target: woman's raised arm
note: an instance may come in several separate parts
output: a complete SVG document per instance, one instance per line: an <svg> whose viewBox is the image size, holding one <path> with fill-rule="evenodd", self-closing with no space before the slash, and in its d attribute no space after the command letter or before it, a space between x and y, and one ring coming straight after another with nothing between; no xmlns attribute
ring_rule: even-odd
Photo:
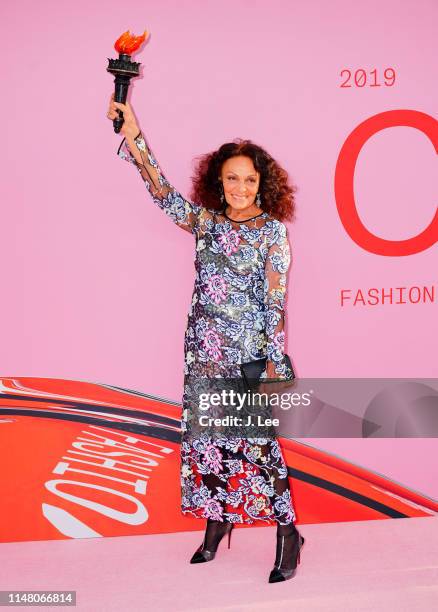
<svg viewBox="0 0 438 612"><path fill-rule="evenodd" d="M123 159L134 164L137 168L153 200L178 226L187 231L194 233L197 225L198 217L202 207L187 200L171 185L162 172L144 136L136 123L135 116L129 103L123 104L115 102L112 95L109 110L107 117L112 120L117 116L117 109L123 110L124 121L121 131L124 137L116 154Z"/></svg>

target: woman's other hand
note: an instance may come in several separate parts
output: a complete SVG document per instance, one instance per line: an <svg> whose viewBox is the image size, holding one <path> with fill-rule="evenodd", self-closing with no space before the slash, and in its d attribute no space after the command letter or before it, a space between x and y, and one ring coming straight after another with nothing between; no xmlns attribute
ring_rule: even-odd
<svg viewBox="0 0 438 612"><path fill-rule="evenodd" d="M111 96L107 114L107 118L112 121L118 117L117 109L121 110L123 113L124 122L121 128L120 132L125 137L134 139L140 131L131 106L127 101L126 104L119 103L114 101L114 92Z"/></svg>

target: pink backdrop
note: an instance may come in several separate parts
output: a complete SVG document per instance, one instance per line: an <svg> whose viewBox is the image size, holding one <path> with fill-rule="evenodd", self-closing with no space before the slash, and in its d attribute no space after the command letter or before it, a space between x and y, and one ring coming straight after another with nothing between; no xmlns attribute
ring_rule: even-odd
<svg viewBox="0 0 438 612"><path fill-rule="evenodd" d="M289 229L293 254L288 303L288 348L300 377L437 377L437 246L406 257L384 257L367 252L350 239L340 221L334 195L334 174L339 152L349 134L365 119L388 110L411 109L433 116L436 109L437 3L423 0L352 3L345 0L300 2L227 0L219 3L199 0L155 2L107 0L104 4L26 0L2 8L3 49L10 50L3 62L3 95L4 142L1 152L2 239L0 245L3 267L1 375L64 378L117 385L180 401L182 392L183 336L194 277L192 236L178 229L150 200L135 169L115 156L120 139L105 116L114 78L106 72L107 57L116 57L112 42L127 28L139 35L145 28L152 33L150 42L136 58L144 64L143 78L135 80L130 99L150 144L170 181L187 195L194 157L236 137L247 137L266 147L288 170L297 186L298 219ZM358 212L370 232L397 241L417 234L429 224L436 211L436 155L428 136L408 126L381 131L367 142L359 155L354 184ZM307 440L431 495L437 495L438 474L430 459L437 449L435 440ZM435 302L368 306L340 305L340 289L435 286ZM365 86L342 87L342 69L367 73ZM383 85L386 68L395 70L395 83Z"/></svg>

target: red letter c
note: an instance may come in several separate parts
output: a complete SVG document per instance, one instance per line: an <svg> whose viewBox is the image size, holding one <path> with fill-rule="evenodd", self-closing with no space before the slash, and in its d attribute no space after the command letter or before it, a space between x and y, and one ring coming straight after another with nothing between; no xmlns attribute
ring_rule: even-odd
<svg viewBox="0 0 438 612"><path fill-rule="evenodd" d="M384 129L397 126L408 126L422 131L431 141L438 154L438 122L432 117L422 112L411 110L393 110L374 115L357 126L345 141L338 158L335 173L335 196L338 212L342 223L346 231L353 241L368 252L385 256L403 256L415 254L424 251L438 241L438 208L428 227L418 235L408 239L397 241L384 239L374 235L363 225L357 211L354 196L354 173L357 159L362 148L368 139L376 133Z"/></svg>

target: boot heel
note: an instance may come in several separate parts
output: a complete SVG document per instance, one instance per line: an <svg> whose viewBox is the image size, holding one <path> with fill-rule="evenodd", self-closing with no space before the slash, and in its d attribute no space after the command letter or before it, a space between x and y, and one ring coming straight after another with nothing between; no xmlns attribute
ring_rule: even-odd
<svg viewBox="0 0 438 612"><path fill-rule="evenodd" d="M300 562L300 558L301 548L303 547L305 540L303 536L301 536L301 545L298 552L298 558L297 556L298 565Z"/></svg>
<svg viewBox="0 0 438 612"><path fill-rule="evenodd" d="M301 545L298 551L298 563L300 562L301 550L303 548L304 544L304 536L301 536Z"/></svg>
<svg viewBox="0 0 438 612"><path fill-rule="evenodd" d="M228 549L230 549L231 536L234 526L234 524L231 524L231 527L228 533Z"/></svg>

